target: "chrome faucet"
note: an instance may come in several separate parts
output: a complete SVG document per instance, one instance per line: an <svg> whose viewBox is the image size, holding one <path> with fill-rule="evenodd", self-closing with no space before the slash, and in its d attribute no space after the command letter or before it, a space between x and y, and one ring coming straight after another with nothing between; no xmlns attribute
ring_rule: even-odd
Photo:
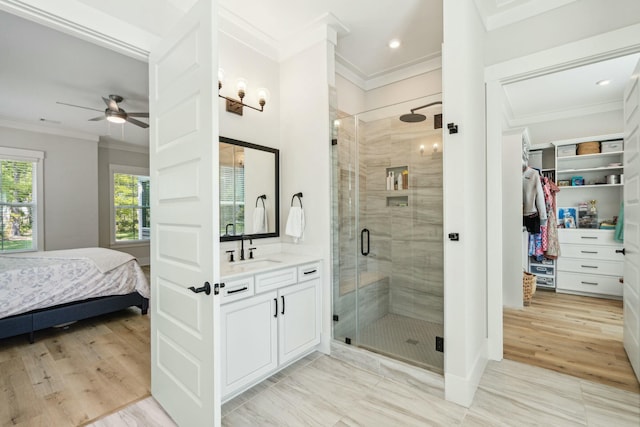
<svg viewBox="0 0 640 427"><path fill-rule="evenodd" d="M245 234L241 235L241 242L240 259L238 260L243 261L245 260L244 251L244 240L247 239L248 239L250 243L248 244L252 245L252 236L250 235L243 235Z"/></svg>

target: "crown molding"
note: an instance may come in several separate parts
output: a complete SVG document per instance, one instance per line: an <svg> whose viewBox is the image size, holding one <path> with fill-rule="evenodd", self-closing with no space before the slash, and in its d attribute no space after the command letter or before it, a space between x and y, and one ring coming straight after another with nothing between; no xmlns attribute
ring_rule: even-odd
<svg viewBox="0 0 640 427"><path fill-rule="evenodd" d="M100 137L98 143L98 148L111 149L132 152L145 154L149 154L149 147L136 144L129 143L109 137L105 136L106 137Z"/></svg>
<svg viewBox="0 0 640 427"><path fill-rule="evenodd" d="M279 58L278 42L274 39L261 31L257 29L241 17L235 14L220 5L218 8L219 20L219 31L241 43L247 47L277 62Z"/></svg>
<svg viewBox="0 0 640 427"><path fill-rule="evenodd" d="M508 121L510 127L517 127L535 124L578 117L615 111L623 111L623 104L622 100L594 105L583 106L560 111L556 111L546 112L534 115L513 118L512 112L509 114Z"/></svg>
<svg viewBox="0 0 640 427"><path fill-rule="evenodd" d="M62 2L55 2L44 0L0 0L0 9L70 35L115 51L147 63L150 49L159 39L159 37L75 0L66 0Z"/></svg>
<svg viewBox="0 0 640 427"><path fill-rule="evenodd" d="M97 143L99 139L99 137L95 135L87 133L60 128L53 128L37 123L21 121L5 117L0 117L0 127L10 128L20 130L45 134L74 138Z"/></svg>

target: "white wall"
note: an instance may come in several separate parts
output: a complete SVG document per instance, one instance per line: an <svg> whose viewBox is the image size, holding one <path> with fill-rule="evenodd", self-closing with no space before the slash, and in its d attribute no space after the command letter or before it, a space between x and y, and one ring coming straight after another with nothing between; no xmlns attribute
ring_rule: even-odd
<svg viewBox="0 0 640 427"><path fill-rule="evenodd" d="M219 113L220 135L226 137L275 148L280 148L280 108L281 110L279 64L275 61L236 39L220 31L219 36L219 65L225 72L225 80L219 94L233 98L238 99L236 85L237 78L242 77L248 81L247 93L244 102L255 107L259 107L256 92L259 87L267 88L270 93L270 98L264 107L264 111L260 112L245 108L243 116L227 112L225 106L225 100L219 99ZM298 94L298 101L302 103L305 98L304 86L300 86Z"/></svg>
<svg viewBox="0 0 640 427"><path fill-rule="evenodd" d="M98 207L99 219L98 223L99 233L99 246L129 253L137 258L138 262L143 265L148 265L150 258L150 243L139 243L111 245L111 212L110 183L111 179L109 165L131 166L149 169L149 155L147 147L139 147L128 144L119 143L107 137L102 137L99 142L97 159L98 167ZM151 190L153 191L153 184Z"/></svg>
<svg viewBox="0 0 640 427"><path fill-rule="evenodd" d="M352 115L362 112L366 110L365 103L365 91L347 79L340 75L336 75L335 80L336 84L337 102L337 106L339 111Z"/></svg>
<svg viewBox="0 0 640 427"><path fill-rule="evenodd" d="M395 83L370 90L365 93L365 111L371 110L382 107L425 97L425 96L436 95L434 100L439 100L442 90L442 69L438 69L433 71L409 78Z"/></svg>
<svg viewBox="0 0 640 427"><path fill-rule="evenodd" d="M569 139L592 135L602 135L623 132L623 114L622 110L618 110L578 117L567 118L528 125L529 132L532 146L548 146L551 142L565 139Z"/></svg>
<svg viewBox="0 0 640 427"><path fill-rule="evenodd" d="M331 143L329 104L329 88L334 85L334 45L329 41L321 41L281 63L281 124L282 150L281 154L282 170L282 210L281 230L284 230L288 213L292 194L302 191L306 223L304 240L298 250L316 250L323 258L323 276L322 289L323 305L322 342L323 350L328 352L331 338L331 237L331 182L330 177L331 159L330 155ZM292 242L291 237L285 236L281 239L285 242ZM303 88L304 96L300 96Z"/></svg>
<svg viewBox="0 0 640 427"><path fill-rule="evenodd" d="M640 0L617 0L613 1L593 0L580 0L517 23L494 30L487 34L486 65L495 64L512 58L516 58L603 33L627 26L637 24L640 13Z"/></svg>
<svg viewBox="0 0 640 427"><path fill-rule="evenodd" d="M502 160L503 168L501 180L502 184L502 205L503 213L502 217L503 243L504 254L502 276L503 285L502 294L504 306L520 308L523 306L522 275L522 189L522 180L513 178L522 175L522 130L514 130L503 133L502 144Z"/></svg>
<svg viewBox="0 0 640 427"><path fill-rule="evenodd" d="M98 246L98 203L97 142L30 131L0 127L0 145L7 147L45 151L44 168L44 230L45 234L44 249L51 250Z"/></svg>
<svg viewBox="0 0 640 427"><path fill-rule="evenodd" d="M484 85L483 78L484 30L477 11L464 0L448 0L443 2L444 32L443 57L443 109L445 128L447 123L456 123L459 127L459 133L451 135L444 131L444 233L459 233L460 241L451 241L445 237L445 322L445 398L465 406L470 406L486 362L486 316L487 284L486 277L487 239L485 167Z"/></svg>

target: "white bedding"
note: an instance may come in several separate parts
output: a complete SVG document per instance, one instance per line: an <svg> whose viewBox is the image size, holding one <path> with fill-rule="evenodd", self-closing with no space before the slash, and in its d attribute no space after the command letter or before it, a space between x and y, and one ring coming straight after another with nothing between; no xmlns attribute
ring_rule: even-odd
<svg viewBox="0 0 640 427"><path fill-rule="evenodd" d="M78 249L5 255L0 256L0 318L60 304L111 295L123 295L136 291L144 297L149 298L149 285L143 272L134 257L128 254L103 248Z"/></svg>

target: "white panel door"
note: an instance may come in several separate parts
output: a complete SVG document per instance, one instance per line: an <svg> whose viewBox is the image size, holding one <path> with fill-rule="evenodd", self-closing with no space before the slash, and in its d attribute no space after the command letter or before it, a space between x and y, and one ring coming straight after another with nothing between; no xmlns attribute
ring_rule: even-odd
<svg viewBox="0 0 640 427"><path fill-rule="evenodd" d="M284 364L316 346L320 343L320 279L315 279L310 281L295 285L279 290L279 313L278 317L279 329L279 364Z"/></svg>
<svg viewBox="0 0 640 427"><path fill-rule="evenodd" d="M625 142L624 163L624 245L626 251L624 273L623 299L624 321L624 346L637 378L640 382L640 62L639 62L625 90L624 99Z"/></svg>
<svg viewBox="0 0 640 427"><path fill-rule="evenodd" d="M151 317L152 395L180 426L212 426L220 424L219 376L219 296L214 298L214 282L218 279L219 251L215 229L218 222L218 129L215 79L217 74L217 30L214 26L217 2L200 0L153 50L149 60L150 84L150 156L152 231L151 248ZM211 292L194 292L205 287L205 282L211 286Z"/></svg>

